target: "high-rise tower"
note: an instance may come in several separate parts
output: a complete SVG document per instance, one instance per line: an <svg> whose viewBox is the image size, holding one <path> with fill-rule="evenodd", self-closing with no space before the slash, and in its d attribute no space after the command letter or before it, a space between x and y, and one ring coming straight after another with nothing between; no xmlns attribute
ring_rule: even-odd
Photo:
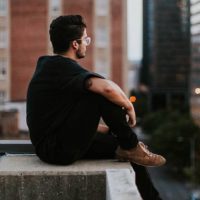
<svg viewBox="0 0 200 200"><path fill-rule="evenodd" d="M150 93L150 104L152 109L155 110L161 108L166 108L167 106L180 105L186 105L188 101L189 80L190 62L190 29L189 16L190 18L189 9L189 0L143 0L144 10L144 18L143 28L144 32L143 39L143 63L141 71L141 83L145 84L149 89Z"/></svg>

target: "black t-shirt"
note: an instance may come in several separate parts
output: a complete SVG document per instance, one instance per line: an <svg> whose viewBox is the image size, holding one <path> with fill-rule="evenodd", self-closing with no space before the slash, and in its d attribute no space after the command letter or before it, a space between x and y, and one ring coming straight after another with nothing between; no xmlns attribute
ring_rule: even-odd
<svg viewBox="0 0 200 200"><path fill-rule="evenodd" d="M75 61L71 59L65 57L59 56L43 56L39 58L37 64L36 69L28 88L27 97L27 122L29 129L31 140L35 148L42 141L49 136L53 134L58 134L58 130L65 125L65 120L67 115L70 115L70 112L84 93L90 92L85 88L85 80L90 77L98 77L103 78L103 77L95 73L90 72L82 67Z"/></svg>

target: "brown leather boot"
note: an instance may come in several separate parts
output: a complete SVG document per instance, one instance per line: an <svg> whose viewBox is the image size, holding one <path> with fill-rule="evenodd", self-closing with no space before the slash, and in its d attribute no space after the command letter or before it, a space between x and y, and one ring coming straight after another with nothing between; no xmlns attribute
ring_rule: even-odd
<svg viewBox="0 0 200 200"><path fill-rule="evenodd" d="M166 163L166 159L163 156L155 154L150 152L142 142L139 142L137 146L138 147L136 147L132 149L126 150L120 148L122 147L118 147L116 151L116 157L121 161L127 161L135 163L139 165L153 167L161 166L165 164Z"/></svg>

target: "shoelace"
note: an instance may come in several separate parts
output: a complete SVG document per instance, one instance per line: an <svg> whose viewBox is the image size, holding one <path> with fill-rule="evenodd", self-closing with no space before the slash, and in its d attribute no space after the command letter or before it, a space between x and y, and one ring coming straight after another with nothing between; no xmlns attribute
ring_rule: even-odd
<svg viewBox="0 0 200 200"><path fill-rule="evenodd" d="M148 153L146 154L150 157L154 157L152 156L156 157L156 155L152 153L148 150L148 146L141 142L140 143L143 148L145 153Z"/></svg>

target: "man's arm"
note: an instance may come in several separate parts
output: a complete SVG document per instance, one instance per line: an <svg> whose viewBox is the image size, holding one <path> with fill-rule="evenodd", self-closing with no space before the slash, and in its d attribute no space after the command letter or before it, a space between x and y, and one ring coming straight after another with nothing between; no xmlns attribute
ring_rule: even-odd
<svg viewBox="0 0 200 200"><path fill-rule="evenodd" d="M125 109L129 118L129 122L130 126L134 126L136 122L136 120L134 108L132 104L127 97L120 87L118 85L111 81L106 79L96 78L98 77L93 77L86 80L86 88L91 91L99 94L103 96L113 103L118 105Z"/></svg>

